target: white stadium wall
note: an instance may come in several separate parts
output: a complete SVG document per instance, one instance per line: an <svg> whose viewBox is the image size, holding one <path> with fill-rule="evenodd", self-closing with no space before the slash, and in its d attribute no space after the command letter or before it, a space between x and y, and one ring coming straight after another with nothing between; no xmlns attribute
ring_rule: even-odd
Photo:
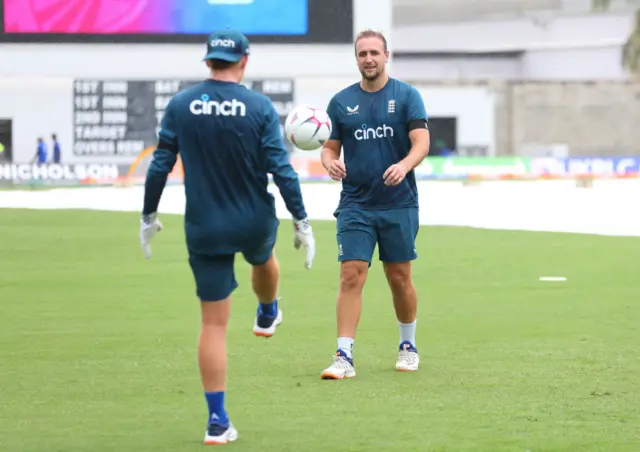
<svg viewBox="0 0 640 452"><path fill-rule="evenodd" d="M560 17L552 16L546 17L533 15L515 20L489 20L451 24L437 24L401 26L394 28L394 37L395 49L400 52L421 53L419 52L479 53L595 47L620 44L625 41L633 28L634 14L628 12L619 14L589 15L579 15L571 17Z"/></svg>
<svg viewBox="0 0 640 452"><path fill-rule="evenodd" d="M395 58L395 68L400 77L427 80L621 80L630 78L620 63L621 50L633 27L634 19L633 11L598 15L587 14L570 17L532 14L528 17L509 20L487 20L475 22L395 26L393 34L395 51L404 55Z"/></svg>
<svg viewBox="0 0 640 452"><path fill-rule="evenodd" d="M10 77L41 76L49 78L146 79L179 78L183 79L207 77L207 69L201 60L205 51L204 42L200 44L0 44L0 78ZM344 76L353 77L358 75L352 47L348 45L281 45L255 44L252 48L247 74L247 78Z"/></svg>
<svg viewBox="0 0 640 452"><path fill-rule="evenodd" d="M67 79L10 79L0 78L0 119L12 119L13 125L13 160L18 163L25 163L32 159L36 151L36 142L38 137L42 137L48 140L52 132L57 132L62 143L70 147L72 136L72 119L71 82Z"/></svg>

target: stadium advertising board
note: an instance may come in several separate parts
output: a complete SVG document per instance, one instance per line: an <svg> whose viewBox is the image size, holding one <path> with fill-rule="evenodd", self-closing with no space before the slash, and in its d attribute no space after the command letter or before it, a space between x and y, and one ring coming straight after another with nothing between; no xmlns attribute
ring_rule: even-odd
<svg viewBox="0 0 640 452"><path fill-rule="evenodd" d="M0 164L0 181L5 185L43 183L57 185L70 185L104 183L104 184L115 183L123 173L123 168L113 164L45 164L41 165L33 164Z"/></svg>
<svg viewBox="0 0 640 452"><path fill-rule="evenodd" d="M158 129L167 104L175 93L201 80L153 80L149 81L99 80L75 80L74 84L73 107L73 134L74 138L73 153L75 157L107 161L122 157L129 158L132 163L144 150L156 145ZM293 107L295 84L293 79L262 79L243 82L248 88L266 95L271 99L279 115L282 128L287 115Z"/></svg>
<svg viewBox="0 0 640 452"><path fill-rule="evenodd" d="M3 32L0 39L11 42L121 43L125 42L154 43L203 42L206 36L214 30L228 27L241 30L255 43L304 43L315 44L350 43L353 35L353 2L341 0L127 0L0 0Z"/></svg>
<svg viewBox="0 0 640 452"><path fill-rule="evenodd" d="M416 179L486 179L517 178L610 177L640 176L640 158L623 157L611 158L539 158L517 157L429 157L415 169ZM133 171L135 165L93 164L0 164L0 185L65 185L143 183L146 175L146 167L142 167L139 171ZM303 181L320 181L329 179L319 159L300 157L293 155L291 162ZM179 160L168 180L172 183L182 183L182 169Z"/></svg>
<svg viewBox="0 0 640 452"><path fill-rule="evenodd" d="M451 179L455 180L466 179L527 179L565 177L616 177L634 175L640 175L640 158L576 158L560 159L517 157L436 157L426 158L415 170L416 178L420 180L429 179ZM326 181L330 179L318 158L310 158L294 154L291 159L291 163L303 181ZM181 182L182 178L181 168L177 168L170 177L171 182ZM144 172L137 172L136 183L144 182Z"/></svg>
<svg viewBox="0 0 640 452"><path fill-rule="evenodd" d="M530 173L531 163L531 159L524 157L497 157L493 158L475 157L429 157L418 166L415 171L417 178L458 178L471 177L490 178L510 176L525 176Z"/></svg>
<svg viewBox="0 0 640 452"><path fill-rule="evenodd" d="M571 177L580 176L615 176L636 175L640 173L640 158L634 157L573 157L571 158L536 158L532 159L531 171L532 175L539 176Z"/></svg>
<svg viewBox="0 0 640 452"><path fill-rule="evenodd" d="M482 178L523 177L530 175L531 163L531 158L515 157L428 157L415 169L416 179L460 179L472 177ZM293 166L299 174L301 179L311 181L330 180L319 158L307 158L294 155L291 160Z"/></svg>
<svg viewBox="0 0 640 452"><path fill-rule="evenodd" d="M429 157L415 169L416 177L421 179L438 178L447 179L474 178L542 178L565 177L620 177L634 175L640 175L640 158L632 157L584 157L561 158L497 157L493 158L475 157Z"/></svg>
<svg viewBox="0 0 640 452"><path fill-rule="evenodd" d="M108 181L115 181L120 177L121 169L116 164L45 164L41 165L33 164L4 164L0 166L0 179L4 180L19 181L41 180L44 181L71 181L75 182L95 180Z"/></svg>

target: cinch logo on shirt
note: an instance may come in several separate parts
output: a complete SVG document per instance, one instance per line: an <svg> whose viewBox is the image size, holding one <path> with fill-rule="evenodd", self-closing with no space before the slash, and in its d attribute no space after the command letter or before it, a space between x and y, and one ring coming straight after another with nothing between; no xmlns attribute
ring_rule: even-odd
<svg viewBox="0 0 640 452"><path fill-rule="evenodd" d="M366 124L363 124L360 129L357 129L354 133L355 139L359 141L362 140L376 139L390 137L394 137L394 132L393 128L384 124L380 126L373 128L368 128Z"/></svg>
<svg viewBox="0 0 640 452"><path fill-rule="evenodd" d="M231 39L214 39L210 41L210 46L213 47L235 48L235 41Z"/></svg>
<svg viewBox="0 0 640 452"><path fill-rule="evenodd" d="M246 106L243 102L233 99L230 101L226 100L221 102L209 100L210 98L207 94L203 94L200 100L195 100L191 102L190 107L191 114L198 115L232 116L246 116Z"/></svg>

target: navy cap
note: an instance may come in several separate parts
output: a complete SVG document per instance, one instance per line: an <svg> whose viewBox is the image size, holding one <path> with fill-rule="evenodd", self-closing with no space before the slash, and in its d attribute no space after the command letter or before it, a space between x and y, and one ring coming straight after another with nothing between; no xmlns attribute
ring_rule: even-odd
<svg viewBox="0 0 640 452"><path fill-rule="evenodd" d="M217 31L211 34L207 41L207 52L203 60L216 59L231 62L237 62L244 56L249 54L249 42L245 35L241 32L236 30L226 29L228 30Z"/></svg>

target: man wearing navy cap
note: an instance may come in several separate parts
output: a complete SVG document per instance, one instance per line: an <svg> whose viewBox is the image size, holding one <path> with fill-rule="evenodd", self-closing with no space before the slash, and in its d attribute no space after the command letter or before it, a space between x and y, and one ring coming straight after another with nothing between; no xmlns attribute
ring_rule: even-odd
<svg viewBox="0 0 640 452"><path fill-rule="evenodd" d="M205 444L223 444L237 439L238 433L229 420L225 407L225 392L227 361L225 341L231 295L238 285L234 272L234 255L240 252L252 267L252 285L259 302L253 328L255 336L271 337L282 320L282 312L278 305L279 266L274 251L278 225L273 197L268 191L268 172L272 175L289 211L293 215L294 247L305 249L305 267L310 269L315 253L315 243L303 201L298 176L291 165L281 132L278 115L270 100L264 95L251 91L239 84L244 75L249 53L249 41L240 31L224 30L209 35L204 61L211 72L211 77L176 94L169 103L162 119L157 148L147 174L140 234L142 249L147 258L151 257L150 240L163 228L157 217L158 206L168 176L180 155L183 167L186 203L184 225L190 265L194 276L197 295L201 302L201 327L198 351L200 371L209 412L208 425L204 440Z"/></svg>
<svg viewBox="0 0 640 452"><path fill-rule="evenodd" d="M215 60L236 63L249 55L249 42L245 35L238 31L234 30L222 30L224 31L215 32L210 35L207 42L207 53L202 61ZM242 75L244 75L244 70L246 66L247 58L239 67L242 71Z"/></svg>

